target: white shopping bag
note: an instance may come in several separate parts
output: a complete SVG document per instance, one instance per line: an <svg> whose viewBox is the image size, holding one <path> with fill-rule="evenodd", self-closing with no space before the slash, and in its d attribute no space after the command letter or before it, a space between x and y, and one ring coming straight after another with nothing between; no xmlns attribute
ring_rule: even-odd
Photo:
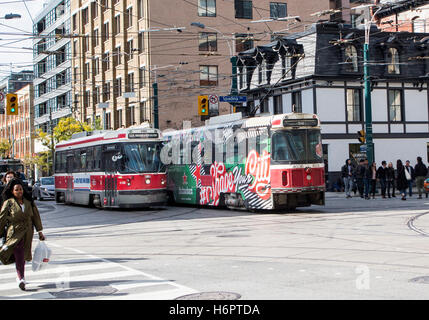
<svg viewBox="0 0 429 320"><path fill-rule="evenodd" d="M45 242L47 241L39 241L39 242L34 251L32 263L32 270L34 271L38 271L40 270L49 263L49 261L51 254L51 249L49 249Z"/></svg>

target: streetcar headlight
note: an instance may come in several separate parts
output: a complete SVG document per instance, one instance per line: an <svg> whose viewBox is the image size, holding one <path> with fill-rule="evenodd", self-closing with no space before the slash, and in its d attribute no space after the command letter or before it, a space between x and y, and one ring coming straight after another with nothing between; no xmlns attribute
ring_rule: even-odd
<svg viewBox="0 0 429 320"><path fill-rule="evenodd" d="M131 180L129 179L127 179L127 186L131 186Z"/></svg>
<svg viewBox="0 0 429 320"><path fill-rule="evenodd" d="M162 186L163 185L165 184L165 180L163 178L161 181Z"/></svg>
<svg viewBox="0 0 429 320"><path fill-rule="evenodd" d="M150 178L146 178L145 182L147 183L145 184L150 184L151 181Z"/></svg>

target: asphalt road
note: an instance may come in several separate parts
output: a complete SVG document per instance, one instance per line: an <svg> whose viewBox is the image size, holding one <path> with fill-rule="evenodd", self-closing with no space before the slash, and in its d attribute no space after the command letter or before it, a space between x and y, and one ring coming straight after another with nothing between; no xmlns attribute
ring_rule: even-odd
<svg viewBox="0 0 429 320"><path fill-rule="evenodd" d="M429 199L386 199L364 200L358 197L346 199L343 194L329 193L325 205L299 209L291 213L259 213L192 207L169 207L144 210L101 210L75 206L58 205L51 201L36 202L40 209L48 245L53 251L49 265L39 272L31 272L31 262L26 268L27 292L20 291L16 285L14 265L0 266L0 299L174 299L194 294L193 298L278 300L291 299L429 299ZM33 248L38 244L35 237Z"/></svg>

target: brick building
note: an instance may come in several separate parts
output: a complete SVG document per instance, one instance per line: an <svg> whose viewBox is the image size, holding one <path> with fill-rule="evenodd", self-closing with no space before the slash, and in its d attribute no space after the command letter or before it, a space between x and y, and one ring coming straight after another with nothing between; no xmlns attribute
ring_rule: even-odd
<svg viewBox="0 0 429 320"><path fill-rule="evenodd" d="M230 57L236 53L270 41L273 37L303 30L312 23L320 19L351 21L348 9L357 1L343 0L318 0L260 1L242 0L229 1L203 0L105 0L90 1L78 0L71 2L71 32L75 35L72 40L72 80L74 109L79 110L77 115L82 121L93 122L95 118L104 116L102 107L106 107L106 127L114 129L147 121L154 123L153 97L153 82L158 83L159 123L160 129L181 127L183 120L191 121L194 126L202 124L197 112L197 96L205 94L229 95L231 86L231 68ZM229 104L220 103L219 114L232 112ZM300 23L295 19L283 21L279 18L287 16L300 16ZM330 9L342 9L342 12L324 12Z"/></svg>

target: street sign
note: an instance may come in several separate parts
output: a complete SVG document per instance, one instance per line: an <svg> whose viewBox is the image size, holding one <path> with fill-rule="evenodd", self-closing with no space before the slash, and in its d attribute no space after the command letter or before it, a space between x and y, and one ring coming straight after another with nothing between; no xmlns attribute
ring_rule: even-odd
<svg viewBox="0 0 429 320"><path fill-rule="evenodd" d="M365 145L361 145L360 148L360 152L366 153L367 151L367 146Z"/></svg>
<svg viewBox="0 0 429 320"><path fill-rule="evenodd" d="M96 106L99 108L100 108L104 109L109 107L109 103L107 102L105 103L100 103Z"/></svg>
<svg viewBox="0 0 429 320"><path fill-rule="evenodd" d="M219 113L219 99L217 95L209 95L209 115L211 116L218 115Z"/></svg>
<svg viewBox="0 0 429 320"><path fill-rule="evenodd" d="M219 98L220 102L236 103L247 102L247 97L245 96L220 96Z"/></svg>

